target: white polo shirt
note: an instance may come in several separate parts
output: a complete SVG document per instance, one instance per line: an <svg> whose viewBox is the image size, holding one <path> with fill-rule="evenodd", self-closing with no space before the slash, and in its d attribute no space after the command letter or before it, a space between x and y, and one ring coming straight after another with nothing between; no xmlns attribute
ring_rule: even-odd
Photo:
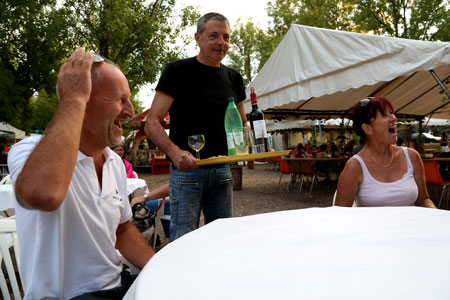
<svg viewBox="0 0 450 300"><path fill-rule="evenodd" d="M26 292L25 299L68 299L87 292L112 288L120 285L121 261L115 249L117 226L133 217L126 193L126 175L124 166L119 156L106 147L103 151L105 158L103 168L102 189L99 184L92 157L88 157L79 151L72 179L63 203L57 210L49 212L27 209L16 203L16 218L20 251L20 274ZM8 165L14 183L28 158L42 137L37 136L28 138L13 146L8 155ZM42 169L47 166L42 161Z"/></svg>

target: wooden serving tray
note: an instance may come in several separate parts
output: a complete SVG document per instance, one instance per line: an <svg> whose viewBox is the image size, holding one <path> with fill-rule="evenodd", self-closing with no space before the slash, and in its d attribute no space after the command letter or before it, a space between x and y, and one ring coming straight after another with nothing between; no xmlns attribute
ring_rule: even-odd
<svg viewBox="0 0 450 300"><path fill-rule="evenodd" d="M195 161L196 165L203 165L218 164L236 162L243 161L247 161L268 158L282 156L289 155L291 151L292 150L286 150L284 151L268 152L253 154L245 154L232 156L210 157L212 158L203 159Z"/></svg>

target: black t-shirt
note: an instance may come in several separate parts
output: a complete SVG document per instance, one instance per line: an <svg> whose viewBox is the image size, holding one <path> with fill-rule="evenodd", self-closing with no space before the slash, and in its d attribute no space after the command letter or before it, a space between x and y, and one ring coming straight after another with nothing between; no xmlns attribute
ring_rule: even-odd
<svg viewBox="0 0 450 300"><path fill-rule="evenodd" d="M222 64L220 68L207 66L198 62L196 57L171 62L165 69L159 80L156 90L165 92L175 100L169 110L170 116L170 138L181 149L189 151L195 155L195 151L188 146L188 135L203 134L205 138L205 146L200 152L201 159L221 155L227 155L227 147L224 120L229 97L234 97L236 103L246 99L245 89L242 77L238 72Z"/></svg>

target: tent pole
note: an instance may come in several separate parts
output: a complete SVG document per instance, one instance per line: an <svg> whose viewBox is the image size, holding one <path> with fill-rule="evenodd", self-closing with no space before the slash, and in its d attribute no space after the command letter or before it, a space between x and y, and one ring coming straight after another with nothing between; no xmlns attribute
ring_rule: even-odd
<svg viewBox="0 0 450 300"><path fill-rule="evenodd" d="M447 96L448 99L450 99L450 93L446 86L443 83L434 71L435 70L431 70L429 71L434 78L440 86L443 91L444 91Z"/></svg>

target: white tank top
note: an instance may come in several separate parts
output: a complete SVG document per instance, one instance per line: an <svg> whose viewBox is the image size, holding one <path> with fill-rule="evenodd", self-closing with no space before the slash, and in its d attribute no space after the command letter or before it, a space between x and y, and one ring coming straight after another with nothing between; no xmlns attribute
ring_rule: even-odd
<svg viewBox="0 0 450 300"><path fill-rule="evenodd" d="M381 182L375 179L370 173L363 159L358 155L354 156L360 163L363 173L363 179L360 185L359 184L356 200L357 206L365 207L386 206L413 206L418 196L418 188L414 178L414 170L406 147L401 147L405 156L407 165L407 171L400 180L393 182Z"/></svg>

